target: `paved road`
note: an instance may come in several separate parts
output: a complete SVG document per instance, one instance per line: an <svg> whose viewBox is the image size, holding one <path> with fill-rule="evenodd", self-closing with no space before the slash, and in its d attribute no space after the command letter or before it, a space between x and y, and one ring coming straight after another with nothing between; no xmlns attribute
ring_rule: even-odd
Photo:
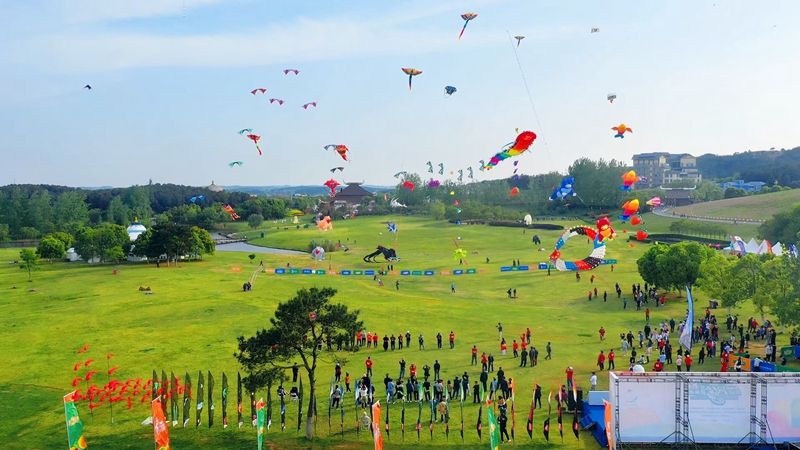
<svg viewBox="0 0 800 450"><path fill-rule="evenodd" d="M681 217L679 213L674 215L669 211L670 207L663 207L659 208L655 208L653 211L654 215L676 219L686 218L685 219L698 221L718 223L735 224L759 224L762 222L743 221L739 221L719 219L712 219L696 217Z"/></svg>

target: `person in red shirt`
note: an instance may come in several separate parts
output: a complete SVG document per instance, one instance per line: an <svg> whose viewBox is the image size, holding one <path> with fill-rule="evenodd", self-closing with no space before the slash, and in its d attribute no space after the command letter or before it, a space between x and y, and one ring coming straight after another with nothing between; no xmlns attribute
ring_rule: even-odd
<svg viewBox="0 0 800 450"><path fill-rule="evenodd" d="M518 342L515 340L514 339L512 346L513 353L513 357L516 358L520 355L518 355L519 346Z"/></svg>
<svg viewBox="0 0 800 450"><path fill-rule="evenodd" d="M614 370L615 368L615 354L613 349L611 349L608 355L608 364L609 362L608 369L610 370Z"/></svg>
<svg viewBox="0 0 800 450"><path fill-rule="evenodd" d="M574 372L573 367L569 366L565 371L567 379L567 385L569 390L572 390Z"/></svg>
<svg viewBox="0 0 800 450"><path fill-rule="evenodd" d="M686 371L689 372L690 372L691 367L693 360L688 352L684 358L684 363L686 367Z"/></svg>
<svg viewBox="0 0 800 450"><path fill-rule="evenodd" d="M481 355L481 360L482 370L485 371L488 369L488 358L485 352L484 351Z"/></svg>
<svg viewBox="0 0 800 450"><path fill-rule="evenodd" d="M601 328L599 330L600 340L602 341L604 340L605 332L606 332L604 328L601 325Z"/></svg>
<svg viewBox="0 0 800 450"><path fill-rule="evenodd" d="M526 352L527 342L523 341L521 345L521 350L522 352Z"/></svg>
<svg viewBox="0 0 800 450"><path fill-rule="evenodd" d="M645 311L646 321L647 322L649 322L650 318L650 311L648 307Z"/></svg>
<svg viewBox="0 0 800 450"><path fill-rule="evenodd" d="M606 356L603 351L600 351L600 354L598 355L597 362L598 367L599 365L599 370L603 372L604 368Z"/></svg>
<svg viewBox="0 0 800 450"><path fill-rule="evenodd" d="M367 374L368 377L372 377L372 372L373 362L369 356L365 362L365 363Z"/></svg>
<svg viewBox="0 0 800 450"><path fill-rule="evenodd" d="M721 360L721 368L720 372L726 372L728 371L729 361L729 356L727 352L723 351L720 358Z"/></svg>
<svg viewBox="0 0 800 450"><path fill-rule="evenodd" d="M454 348L455 334L452 330L449 336L449 338L450 348L452 349Z"/></svg>
<svg viewBox="0 0 800 450"><path fill-rule="evenodd" d="M370 348L372 344L372 336L371 332L368 332L367 334L367 338L366 345L367 343L367 348Z"/></svg>
<svg viewBox="0 0 800 450"><path fill-rule="evenodd" d="M373 342L373 347L376 348L377 348L379 340L378 334L376 333L374 333L372 338Z"/></svg>
<svg viewBox="0 0 800 450"><path fill-rule="evenodd" d="M356 333L356 341L357 345L360 345L362 341L362 336L363 336L361 331L360 331Z"/></svg>
<svg viewBox="0 0 800 450"><path fill-rule="evenodd" d="M663 364L658 360L656 360L655 364L654 362L653 370L656 372L662 372L663 370Z"/></svg>
<svg viewBox="0 0 800 450"><path fill-rule="evenodd" d="M477 356L478 350L476 346L475 344L471 350L472 357L471 360L471 365L477 365Z"/></svg>
<svg viewBox="0 0 800 450"><path fill-rule="evenodd" d="M500 347L501 351L501 355L505 355L507 350L507 344L504 339L501 343Z"/></svg>
<svg viewBox="0 0 800 450"><path fill-rule="evenodd" d="M531 342L531 332L530 328L527 328L525 333L527 342L529 345Z"/></svg>
<svg viewBox="0 0 800 450"><path fill-rule="evenodd" d="M410 371L410 376L413 378L415 378L417 373L417 367L415 364L411 364L409 369Z"/></svg>

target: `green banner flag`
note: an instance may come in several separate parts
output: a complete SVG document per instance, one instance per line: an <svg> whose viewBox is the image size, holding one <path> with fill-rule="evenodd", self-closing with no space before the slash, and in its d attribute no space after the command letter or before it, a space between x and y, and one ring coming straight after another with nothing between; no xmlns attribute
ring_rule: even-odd
<svg viewBox="0 0 800 450"><path fill-rule="evenodd" d="M173 371L170 376L171 381L170 384L170 407L173 427L177 426L179 422L178 390L177 380Z"/></svg>
<svg viewBox="0 0 800 450"><path fill-rule="evenodd" d="M213 401L213 390L215 386L215 381L211 372L208 370L208 377L207 381L208 387L208 409L207 407L208 415L208 423L210 429L213 425L214 417L214 411L215 409Z"/></svg>
<svg viewBox="0 0 800 450"><path fill-rule="evenodd" d="M190 375L186 371L185 378L183 404L183 427L185 428L188 423L190 419L191 413L191 401L192 383Z"/></svg>
<svg viewBox="0 0 800 450"><path fill-rule="evenodd" d="M498 422L496 417L492 408L487 407L487 415L489 427L490 447L493 450L498 449L500 442L500 435Z"/></svg>
<svg viewBox="0 0 800 450"><path fill-rule="evenodd" d="M168 389L170 386L168 383L166 372L162 369L161 378L161 382L159 396L161 402L162 408L162 412L166 418L167 415L167 407Z"/></svg>
<svg viewBox="0 0 800 450"><path fill-rule="evenodd" d="M196 406L196 427L199 427L201 420L201 416L204 405L204 387L205 383L204 378L202 371L199 371L198 376L198 384Z"/></svg>
<svg viewBox="0 0 800 450"><path fill-rule="evenodd" d="M74 403L73 396L76 392L72 392L64 397L64 401L68 439L70 450L82 450L88 448L83 434L82 424L77 409Z"/></svg>
<svg viewBox="0 0 800 450"><path fill-rule="evenodd" d="M222 378L222 412L223 428L227 428L228 424L227 411L227 406L228 388L229 388L226 374L223 371Z"/></svg>
<svg viewBox="0 0 800 450"><path fill-rule="evenodd" d="M265 432L265 405L262 397L258 402L256 406L257 416L257 422L258 444L258 450L262 450L263 442L263 436Z"/></svg>

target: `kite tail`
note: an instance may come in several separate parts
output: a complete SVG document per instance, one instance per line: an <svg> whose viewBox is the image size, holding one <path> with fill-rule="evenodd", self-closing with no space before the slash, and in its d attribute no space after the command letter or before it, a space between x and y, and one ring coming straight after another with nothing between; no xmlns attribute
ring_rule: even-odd
<svg viewBox="0 0 800 450"><path fill-rule="evenodd" d="M409 75L409 90L412 90L412 75Z"/></svg>
<svg viewBox="0 0 800 450"><path fill-rule="evenodd" d="M460 40L463 35L464 32L467 26L468 22L467 20L464 25L459 35L458 40Z"/></svg>
<svg viewBox="0 0 800 450"><path fill-rule="evenodd" d="M263 154L261 149L260 148L260 147L256 141L255 145L258 151L260 157Z"/></svg>

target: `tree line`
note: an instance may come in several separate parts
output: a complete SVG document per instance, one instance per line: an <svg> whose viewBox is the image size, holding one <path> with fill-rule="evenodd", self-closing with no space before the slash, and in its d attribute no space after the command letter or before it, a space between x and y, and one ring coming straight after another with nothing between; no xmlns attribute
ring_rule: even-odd
<svg viewBox="0 0 800 450"><path fill-rule="evenodd" d="M718 155L706 154L697 158L697 164L704 177L711 178L722 178L743 179L747 181L761 181L770 185L777 181L779 185L795 188L800 188L800 146L789 150L784 149L764 151L752 151L737 153L730 155Z"/></svg>

